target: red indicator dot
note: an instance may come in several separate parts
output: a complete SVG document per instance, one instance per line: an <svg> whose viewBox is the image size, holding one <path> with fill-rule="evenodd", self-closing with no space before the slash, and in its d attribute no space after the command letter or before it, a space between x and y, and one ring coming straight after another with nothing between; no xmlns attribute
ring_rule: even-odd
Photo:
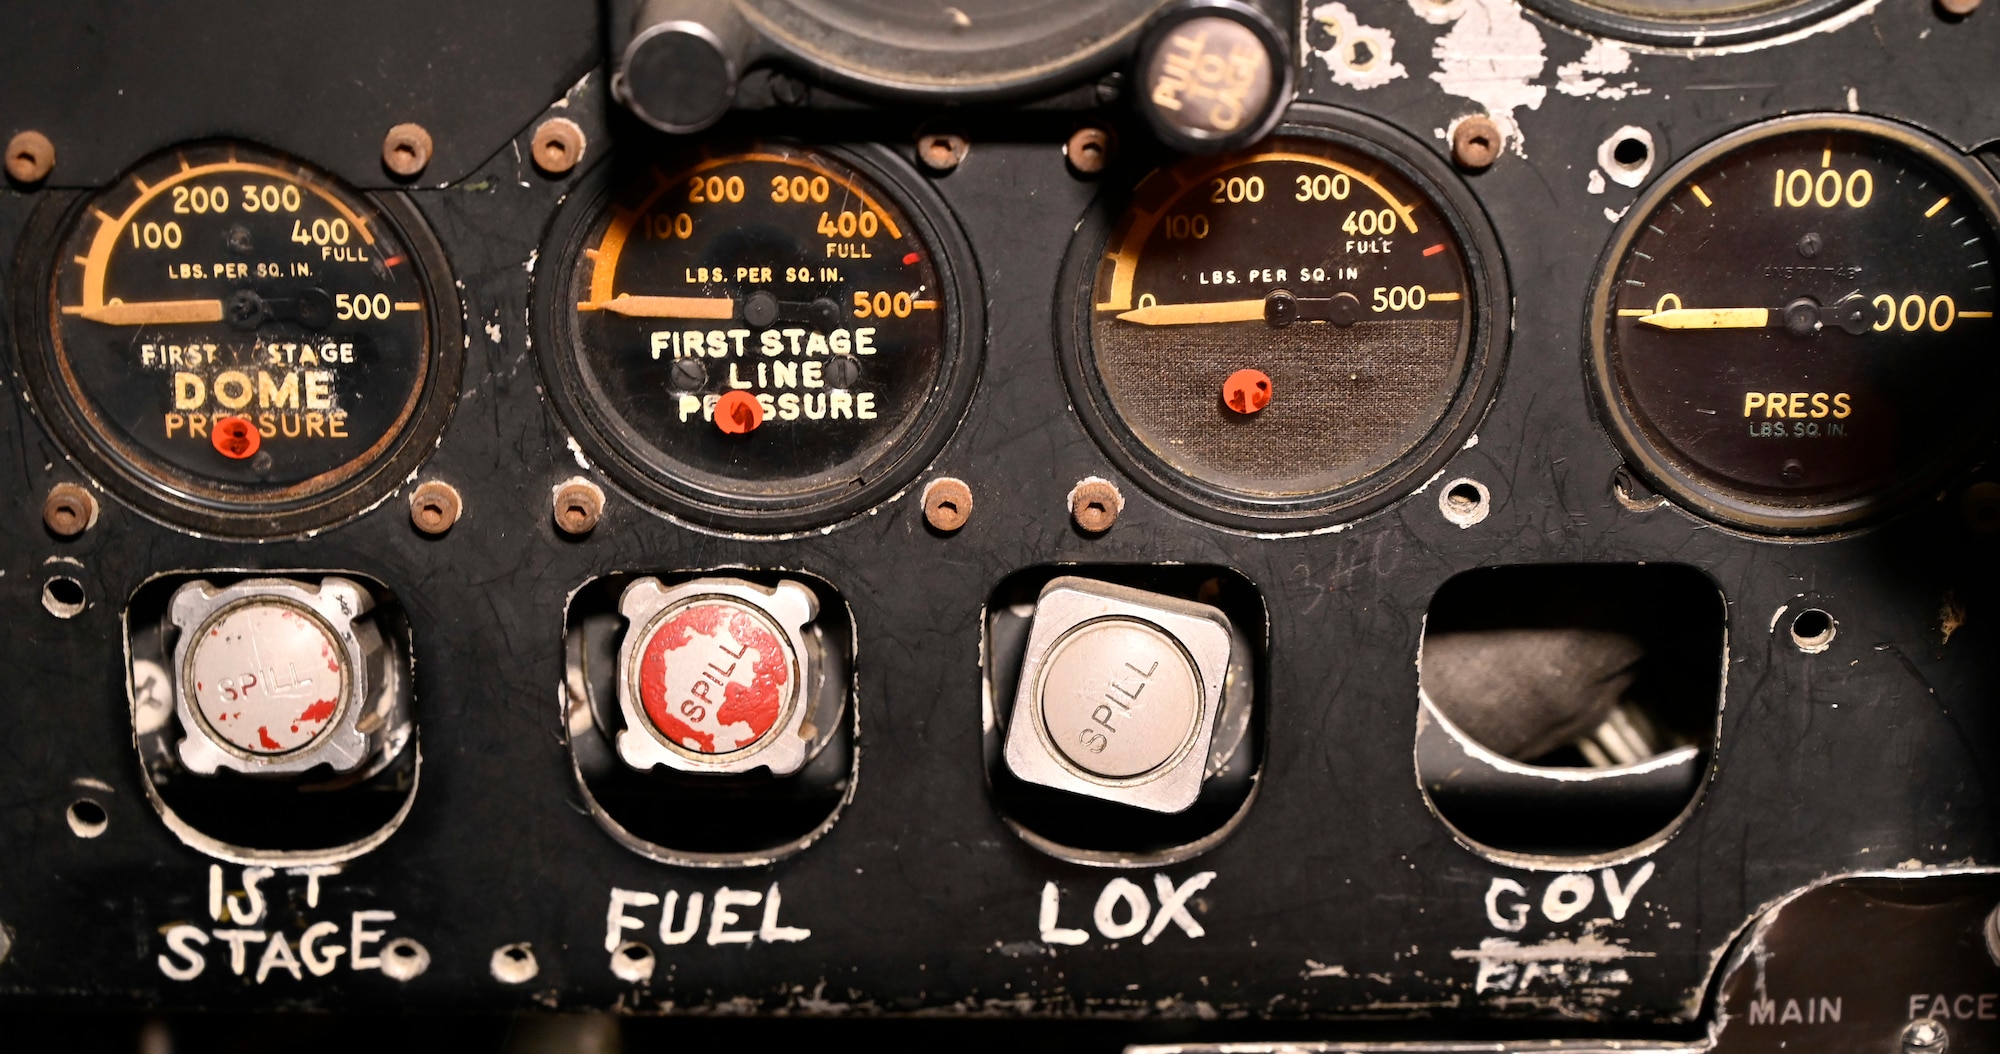
<svg viewBox="0 0 2000 1054"><path fill-rule="evenodd" d="M725 434L746 434L760 426L763 418L763 410L757 398L746 391L733 390L721 396L714 410L714 421Z"/></svg>
<svg viewBox="0 0 2000 1054"><path fill-rule="evenodd" d="M906 265L912 265L918 262L921 258L920 253L914 252L910 252L904 256L902 262Z"/></svg>
<svg viewBox="0 0 2000 1054"><path fill-rule="evenodd" d="M1428 257L1435 255L1445 250L1447 246L1445 243L1439 243L1423 250L1422 255Z"/></svg>
<svg viewBox="0 0 2000 1054"><path fill-rule="evenodd" d="M247 417L235 416L216 419L211 425L211 442L215 449L227 457L240 460L254 456L261 444L261 437L255 425Z"/></svg>
<svg viewBox="0 0 2000 1054"><path fill-rule="evenodd" d="M404 261L405 257L401 254L391 257L384 261L384 267L393 267L398 265Z"/></svg>
<svg viewBox="0 0 2000 1054"><path fill-rule="evenodd" d="M1271 379L1264 372L1254 369L1242 369L1230 375L1224 383L1222 393L1225 406L1237 413L1247 415L1259 412L1270 403L1273 392Z"/></svg>

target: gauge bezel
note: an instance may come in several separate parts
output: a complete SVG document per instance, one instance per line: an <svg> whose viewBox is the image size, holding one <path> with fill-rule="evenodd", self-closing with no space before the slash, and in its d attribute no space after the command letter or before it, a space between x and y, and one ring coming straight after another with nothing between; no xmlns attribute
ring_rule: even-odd
<svg viewBox="0 0 2000 1054"><path fill-rule="evenodd" d="M198 532L245 539L283 538L330 526L368 510L394 491L432 453L456 405L462 373L464 342L461 306L444 250L412 201L403 192L358 190L311 162L249 140L215 139L172 144L149 153L102 188L49 194L30 216L15 265L26 295L16 296L10 316L15 363L32 410L71 460L122 502L161 522ZM56 282L61 246L91 203L167 152L221 144L241 146L278 158L370 208L390 225L415 263L424 295L430 337L425 377L406 422L349 476L316 491L285 500L263 501L210 492L159 477L141 461L120 452L115 441L99 436L61 374L53 330L58 314Z"/></svg>
<svg viewBox="0 0 2000 1054"><path fill-rule="evenodd" d="M1940 468L1834 504L1782 505L1732 494L1683 467L1652 441L1622 396L1619 375L1611 360L1607 327L1618 272L1647 220L1698 171L1734 151L1775 137L1819 131L1875 136L1913 153L1958 183L1978 206L1993 231L2000 232L2000 181L1946 144L1910 126L1881 117L1834 113L1807 113L1765 120L1735 129L1702 145L1655 178L1629 209L1600 261L1585 320L1586 378L1598 418L1628 464L1671 501L1695 514L1728 527L1764 534L1814 535L1843 529L1890 514L1952 474L1951 464L1970 457L1990 440L1992 433L1971 435L1952 457L1939 457Z"/></svg>
<svg viewBox="0 0 2000 1054"><path fill-rule="evenodd" d="M1763 8L1710 19L1661 17L1618 11L1579 0L1521 0L1524 6L1565 28L1642 45L1691 49L1720 48L1764 40L1829 19L1859 5L1863 0L1799 0L1793 3L1774 3Z"/></svg>
<svg viewBox="0 0 2000 1054"><path fill-rule="evenodd" d="M1317 139L1347 148L1392 168L1435 204L1462 249L1471 299L1464 371L1456 392L1425 436L1385 467L1345 486L1300 498L1255 498L1199 481L1174 468L1152 450L1118 417L1095 367L1091 327L1095 276L1109 239L1129 205L1136 183L1098 196L1072 239L1061 272L1054 336L1065 381L1080 419L1109 459L1151 495L1191 515L1225 527L1261 533L1309 531L1356 519L1405 498L1454 456L1490 405L1505 359L1511 327L1507 323L1509 285L1497 238L1477 199L1440 156L1387 123L1331 107L1302 103L1292 105L1270 135ZM1161 167L1182 159L1161 158Z"/></svg>
<svg viewBox="0 0 2000 1054"><path fill-rule="evenodd" d="M912 160L875 144L833 145L794 137L749 135L724 141L712 154L720 158L744 152L758 142L781 142L828 155L873 183L907 216L916 239L926 246L938 271L945 323L940 374L920 418L905 435L885 446L858 484L830 484L804 494L777 497L749 494L749 484L731 490L697 484L635 453L640 445L621 438L616 416L593 405L576 362L572 285L575 262L616 188L617 157L605 157L585 174L559 210L542 244L531 299L538 358L550 398L564 425L593 465L646 504L683 520L708 527L764 534L789 533L841 522L892 497L925 469L956 432L965 415L982 368L986 329L980 283L970 244L943 198L917 173ZM669 153L690 148L669 144L661 148Z"/></svg>

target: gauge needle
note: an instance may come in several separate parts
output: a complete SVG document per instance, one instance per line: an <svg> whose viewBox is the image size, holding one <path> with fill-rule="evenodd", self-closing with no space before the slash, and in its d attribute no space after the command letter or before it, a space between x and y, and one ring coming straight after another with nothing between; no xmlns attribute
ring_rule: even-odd
<svg viewBox="0 0 2000 1054"><path fill-rule="evenodd" d="M1676 308L1642 315L1636 321L1663 329L1755 329L1768 327L1773 312L1764 308Z"/></svg>
<svg viewBox="0 0 2000 1054"><path fill-rule="evenodd" d="M637 296L622 294L612 299L578 306L603 310L629 317L729 320L735 316L736 308L734 299L730 297L701 297Z"/></svg>
<svg viewBox="0 0 2000 1054"><path fill-rule="evenodd" d="M64 308L65 313L76 314L87 320L110 325L133 325L218 322L224 319L224 305L220 299L193 300L124 302L114 299L108 304L93 308Z"/></svg>
<svg viewBox="0 0 2000 1054"><path fill-rule="evenodd" d="M1265 298L1250 300L1146 306L1120 313L1116 316L1119 320L1147 326L1261 321L1265 319Z"/></svg>

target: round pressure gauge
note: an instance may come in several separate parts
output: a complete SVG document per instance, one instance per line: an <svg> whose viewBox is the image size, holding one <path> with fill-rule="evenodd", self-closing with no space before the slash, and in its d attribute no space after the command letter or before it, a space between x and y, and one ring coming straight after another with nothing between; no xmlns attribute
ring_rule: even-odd
<svg viewBox="0 0 2000 1054"><path fill-rule="evenodd" d="M1070 283L1087 294L1075 300L1067 367L1083 415L1111 453L1153 492L1208 518L1243 527L1311 527L1406 494L1469 430L1492 382L1497 306L1507 303L1497 252L1475 209L1434 155L1371 121L1324 112L1324 123L1289 122L1273 137L1237 153L1184 161L1155 172L1140 183L1114 227L1082 235L1090 254L1072 253Z"/></svg>
<svg viewBox="0 0 2000 1054"><path fill-rule="evenodd" d="M1986 399L2000 373L1994 268L2000 253L1994 180L1945 145L1890 121L1845 115L1790 117L1746 128L1702 148L1665 175L1632 207L1595 295L1590 323L1594 376L1612 431L1637 467L1672 497L1705 516L1755 531L1808 532L1848 525L1931 489L1992 433Z"/></svg>
<svg viewBox="0 0 2000 1054"><path fill-rule="evenodd" d="M828 522L880 501L908 481L947 437L971 392L982 325L962 239L917 177L886 153L849 153L786 143L761 143L646 162L619 160L596 173L560 234L553 279L537 291L537 307L552 333L543 354L559 402L585 450L613 476L670 511L700 522L764 530L787 530Z"/></svg>
<svg viewBox="0 0 2000 1054"><path fill-rule="evenodd" d="M399 482L431 447L449 412L460 360L458 308L436 243L401 195L364 195L295 160L247 144L211 141L175 149L142 162L115 186L40 213L28 244L46 246L39 296L22 296L19 316L26 370L42 415L80 461L111 488L146 511L194 528L241 535L287 533L325 524L366 507Z"/></svg>

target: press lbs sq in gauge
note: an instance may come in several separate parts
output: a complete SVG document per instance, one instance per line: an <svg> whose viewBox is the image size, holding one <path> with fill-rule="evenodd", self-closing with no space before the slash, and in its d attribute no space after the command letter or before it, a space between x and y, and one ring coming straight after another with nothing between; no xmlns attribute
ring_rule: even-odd
<svg viewBox="0 0 2000 1054"><path fill-rule="evenodd" d="M33 218L21 271L41 293L19 297L15 325L36 407L74 457L109 488L148 513L201 531L251 536L308 530L363 510L399 483L430 448L450 411L461 360L460 315L439 247L401 194L361 194L304 163L247 143L214 141L173 148L139 163L117 183L89 195L53 197Z"/></svg>
<svg viewBox="0 0 2000 1054"><path fill-rule="evenodd" d="M550 336L541 343L545 370L565 418L595 463L650 502L698 523L777 532L828 523L880 502L919 472L959 419L974 383L983 325L967 248L941 203L904 162L881 149L844 150L774 140L614 160L590 175L557 225L550 280L537 286L535 307Z"/></svg>
<svg viewBox="0 0 2000 1054"><path fill-rule="evenodd" d="M1733 526L1778 534L1823 531L1859 522L1931 490L1991 434L1990 394L2000 373L1994 268L1999 248L1993 179L1948 146L1892 121L1843 114L1786 118L1744 128L1704 147L1660 178L1631 210L1595 293L1590 323L1592 368L1607 421L1635 467L1687 508Z"/></svg>
<svg viewBox="0 0 2000 1054"><path fill-rule="evenodd" d="M1154 494L1213 521L1253 529L1306 529L1359 514L1409 492L1464 440L1491 393L1503 344L1506 283L1493 237L1461 184L1430 151L1371 119L1298 106L1274 136L1234 154L1184 160L1156 171L1136 186L1115 222L1088 223L1073 246L1066 277L1070 305L1063 333L1064 365L1079 411L1109 453Z"/></svg>

